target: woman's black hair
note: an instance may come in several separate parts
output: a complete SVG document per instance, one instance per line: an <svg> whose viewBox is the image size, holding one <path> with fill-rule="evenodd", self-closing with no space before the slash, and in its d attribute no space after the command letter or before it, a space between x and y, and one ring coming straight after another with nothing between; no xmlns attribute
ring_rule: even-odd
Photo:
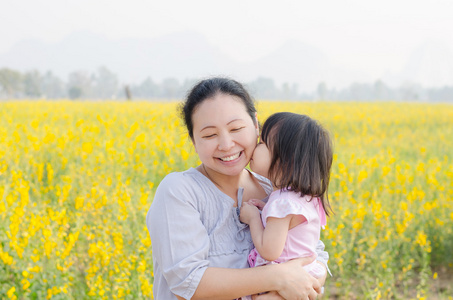
<svg viewBox="0 0 453 300"><path fill-rule="evenodd" d="M328 131L325 129L316 121L307 116L288 112L280 112L272 115L267 119L262 128L261 137L261 141L267 145L271 154L271 164L269 170L269 178L275 186L281 189L286 188L302 195L307 195L320 198L325 211L328 216L332 210L328 198L328 188L330 177L330 173L333 157L333 149L331 140Z"/></svg>
<svg viewBox="0 0 453 300"><path fill-rule="evenodd" d="M258 124L255 116L256 110L253 100L242 84L232 79L221 77L211 78L202 80L195 85L188 93L186 100L182 104L181 102L180 110L189 134L190 138L193 139L193 125L192 116L198 105L202 103L204 100L215 97L219 93L235 96L241 99L254 123Z"/></svg>

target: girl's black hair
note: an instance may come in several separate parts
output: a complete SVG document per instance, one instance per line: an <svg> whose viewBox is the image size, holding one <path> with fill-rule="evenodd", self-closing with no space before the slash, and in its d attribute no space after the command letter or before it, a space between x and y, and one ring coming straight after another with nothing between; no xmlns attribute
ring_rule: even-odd
<svg viewBox="0 0 453 300"><path fill-rule="evenodd" d="M262 128L261 137L261 141L265 143L269 149L272 158L269 170L269 178L275 186L281 189L286 188L295 192L320 198L324 209L327 215L332 211L328 198L328 188L330 177L330 173L333 157L333 149L331 140L328 131L325 129L316 121L307 116L288 112L280 112L272 115L266 120Z"/></svg>
<svg viewBox="0 0 453 300"><path fill-rule="evenodd" d="M198 105L202 103L205 99L213 98L216 94L221 93L238 97L244 104L248 113L256 125L257 121L255 117L256 109L252 98L242 84L232 79L220 77L211 78L202 80L195 85L188 93L186 100L182 104L181 102L180 110L190 137L193 140L193 125L192 116Z"/></svg>

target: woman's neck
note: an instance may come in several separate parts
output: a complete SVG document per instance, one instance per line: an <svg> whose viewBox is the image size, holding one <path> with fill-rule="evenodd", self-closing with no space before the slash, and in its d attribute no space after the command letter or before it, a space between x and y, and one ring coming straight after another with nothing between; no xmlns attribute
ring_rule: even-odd
<svg viewBox="0 0 453 300"><path fill-rule="evenodd" d="M223 192L232 198L236 200L237 196L237 192L242 183L241 179L243 178L245 170L241 171L238 175L227 175L219 173L211 169L207 168L202 163L197 169L219 188Z"/></svg>

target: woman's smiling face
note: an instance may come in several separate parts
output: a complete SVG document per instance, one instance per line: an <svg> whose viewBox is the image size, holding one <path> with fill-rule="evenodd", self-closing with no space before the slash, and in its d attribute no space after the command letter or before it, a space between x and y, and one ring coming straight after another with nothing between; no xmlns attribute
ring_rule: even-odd
<svg viewBox="0 0 453 300"><path fill-rule="evenodd" d="M193 143L196 151L205 168L220 174L232 176L238 175L243 170L250 160L256 145L259 132L257 123L254 122L248 113L245 106L239 97L221 93L217 93L213 98L206 99L200 104L196 108L192 115L193 129Z"/></svg>

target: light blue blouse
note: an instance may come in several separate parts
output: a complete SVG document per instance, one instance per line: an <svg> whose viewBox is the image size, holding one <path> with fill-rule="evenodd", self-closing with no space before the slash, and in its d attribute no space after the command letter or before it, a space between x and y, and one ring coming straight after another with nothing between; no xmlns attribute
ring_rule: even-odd
<svg viewBox="0 0 453 300"><path fill-rule="evenodd" d="M177 299L174 294L189 300L192 297L205 271L209 267L238 268L248 268L247 257L253 245L248 225L239 222L239 210L234 206L234 200L222 192L206 177L196 169L192 168L187 171L169 174L162 181L157 188L152 205L148 212L146 220L152 243L154 276L153 290L155 299ZM272 192L272 186L269 180L252 172L268 195ZM328 253L324 251L324 244L320 241L318 248L318 260L327 265ZM241 204L243 189L238 190L238 208Z"/></svg>

